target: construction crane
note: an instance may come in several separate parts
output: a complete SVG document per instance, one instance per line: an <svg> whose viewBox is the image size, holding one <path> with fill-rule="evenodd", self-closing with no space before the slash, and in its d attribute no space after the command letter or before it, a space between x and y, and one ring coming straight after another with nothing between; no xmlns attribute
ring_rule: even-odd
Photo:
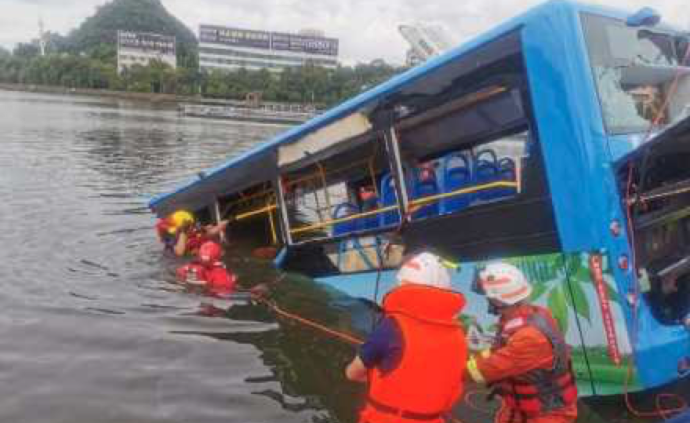
<svg viewBox="0 0 690 423"><path fill-rule="evenodd" d="M432 57L437 56L450 49L453 45L445 29L439 25L422 23L418 22L417 23L405 24L399 26L399 32L411 46L407 53L407 66L414 66L423 62Z"/></svg>

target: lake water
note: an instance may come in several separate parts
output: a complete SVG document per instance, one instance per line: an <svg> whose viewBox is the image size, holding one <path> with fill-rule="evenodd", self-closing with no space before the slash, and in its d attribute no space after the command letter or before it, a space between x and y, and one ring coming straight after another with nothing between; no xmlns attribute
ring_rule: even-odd
<svg viewBox="0 0 690 423"><path fill-rule="evenodd" d="M155 220L146 207L148 199L256 144L285 128L183 118L173 110L109 99L0 92L0 341L0 422L26 423L281 422L352 422L363 390L343 379L342 368L355 351L351 347L275 319L264 307L236 303L227 313L207 306L204 298L179 290L173 283L173 271L179 263L163 255L152 228ZM340 309L317 301L321 296L306 281L294 277L285 297L292 310L322 317L331 326L348 326L356 317L357 304L340 304ZM581 422L627 421L619 398L592 407L584 406ZM266 265L237 255L230 259L245 281L261 281L275 276ZM467 408L458 415L463 423L490 422L489 416Z"/></svg>

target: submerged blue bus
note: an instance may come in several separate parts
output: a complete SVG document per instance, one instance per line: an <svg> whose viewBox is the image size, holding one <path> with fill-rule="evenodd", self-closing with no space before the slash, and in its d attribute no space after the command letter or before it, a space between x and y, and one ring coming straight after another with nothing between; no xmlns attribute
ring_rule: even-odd
<svg viewBox="0 0 690 423"><path fill-rule="evenodd" d="M690 68L688 64L688 35L664 25L651 10L633 14L561 0L555 0L534 8L438 58L410 70L233 159L175 191L151 200L150 208L161 217L183 207L209 220L235 216L233 226L282 249L278 262L284 270L302 273L340 293L377 301L394 285L394 272L406 252L431 248L460 266L453 279L454 287L467 295L469 306L463 319L473 348L484 348L496 327L483 298L470 292L470 281L476 266L494 259L506 259L523 269L534 285L533 301L551 308L571 344L581 396L602 395L652 388L684 377L690 370L690 124Z"/></svg>

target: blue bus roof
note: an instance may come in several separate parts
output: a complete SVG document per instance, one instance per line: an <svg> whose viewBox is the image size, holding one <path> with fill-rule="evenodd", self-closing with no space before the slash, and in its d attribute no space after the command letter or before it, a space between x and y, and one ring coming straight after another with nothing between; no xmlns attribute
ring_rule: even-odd
<svg viewBox="0 0 690 423"><path fill-rule="evenodd" d="M369 107L412 85L418 80L461 59L479 47L519 28L527 26L536 19L542 19L547 16L565 12L570 13L588 12L620 19L627 18L624 12L600 6L588 5L568 0L551 0L528 11L459 46L440 56L432 59L348 100L305 123L280 134L271 140L255 147L206 172L203 177L193 180L170 193L160 195L149 201L149 207L159 216L165 215L179 209L189 209L193 210L210 205L216 197L229 194L261 182L273 179L277 174L276 156L278 147L297 140L325 126L365 107Z"/></svg>

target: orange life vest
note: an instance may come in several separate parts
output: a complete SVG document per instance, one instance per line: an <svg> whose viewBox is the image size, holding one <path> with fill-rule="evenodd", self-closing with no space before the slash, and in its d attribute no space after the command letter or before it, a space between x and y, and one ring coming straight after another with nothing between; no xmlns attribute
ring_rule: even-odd
<svg viewBox="0 0 690 423"><path fill-rule="evenodd" d="M369 386L367 403L360 416L360 423L440 423L463 392L463 379L467 358L467 345L464 332L456 318L466 303L463 294L421 285L409 284L394 289L384 298L383 307L385 314L394 319L400 328L403 339L403 353L399 364L394 370L384 373L375 368L369 371Z"/></svg>
<svg viewBox="0 0 690 423"><path fill-rule="evenodd" d="M510 318L500 322L499 334L495 348L499 348L505 345L513 334L526 327L534 328L544 335L549 341L553 350L553 363L551 368L539 368L515 377L499 381L496 386L507 406L526 417L534 417L567 407L576 403L578 394L569 351L568 347L556 321L552 316L548 309L536 306L524 306Z"/></svg>

